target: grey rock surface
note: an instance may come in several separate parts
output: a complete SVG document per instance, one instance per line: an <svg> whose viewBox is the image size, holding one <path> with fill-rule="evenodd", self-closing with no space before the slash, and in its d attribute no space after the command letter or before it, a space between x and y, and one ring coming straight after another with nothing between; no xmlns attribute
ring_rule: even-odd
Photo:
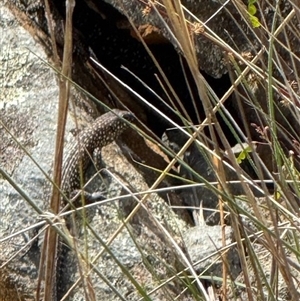
<svg viewBox="0 0 300 301"><path fill-rule="evenodd" d="M0 53L1 67L0 79L1 85L0 103L1 111L0 117L1 155L1 166L26 193L37 206L43 210L49 207L48 201L50 186L45 174L49 175L51 171L54 151L55 131L56 127L58 90L54 73L50 67L43 62L46 58L41 46L35 43L27 31L21 27L9 11L1 5L0 9L1 23L0 29L1 49ZM27 249L26 245L30 242L31 236L30 232L24 230L35 223L39 218L37 213L1 176L0 193L1 198L0 213L1 217L0 228L1 269L0 300L11 300L18 298L16 294L20 294L21 299L32 299L36 288L38 254L32 257L24 255ZM4 238L20 231L25 231L9 239ZM72 123L68 122L67 126L68 132ZM33 159L38 163L39 167L34 163ZM12 257L12 261L6 262ZM11 132L9 134L5 127Z"/></svg>
<svg viewBox="0 0 300 301"><path fill-rule="evenodd" d="M224 53L229 49L219 45L208 36L211 35L220 38L235 51L240 54L245 53L254 53L260 49L267 37L267 33L261 28L253 28L248 18L243 18L241 13L231 1L220 1L204 0L198 1L182 0L181 2L185 9L185 18L190 21L188 29L195 43L195 47L200 68L212 76L217 78L228 72L224 57ZM174 37L167 15L165 10L163 1L158 1L154 9L151 4L142 1L116 0L104 0L108 3L112 5L122 13L130 18L137 27L144 25L150 24L158 28L161 33L180 51L180 47ZM265 2L260 6L261 10L255 15L261 23L271 29L272 22L275 10L275 1ZM293 7L290 1L286 0L280 2L281 18L277 18L277 24L291 12ZM295 34L287 29L291 48L295 54L299 55L300 44L299 40ZM279 45L277 45L280 54L287 65L292 68L292 60L290 59L288 51ZM295 12L290 22L294 26L298 26L299 22L299 17ZM247 9L248 1L239 1L241 11ZM200 25L199 19L204 25L198 34L196 24ZM285 41L284 32L278 35L280 41ZM299 64L297 64L299 71Z"/></svg>
<svg viewBox="0 0 300 301"><path fill-rule="evenodd" d="M299 279L299 269L293 264L297 262L294 254L287 254L287 260L289 263L293 263L290 267L289 271L293 278L296 288L297 286L296 298L293 297L282 276L280 272L279 274L277 287L278 289L278 300L282 300L286 301L291 300L298 300L300 297L299 289L298 288L296 279ZM273 277L272 266L273 261L272 255L265 250L263 246L259 243L253 243L253 249L257 256L258 260L261 265L266 277L266 281L270 281ZM233 294L229 294L230 300L235 300L238 295L239 300L248 300L247 288L238 285L236 290ZM252 290L255 291L258 289L257 286L256 274L251 264L249 258L247 262L249 271L249 277L251 285L250 285ZM261 293L262 298L266 298L270 295L266 286L264 286ZM241 273L236 279L237 283L243 283L243 274ZM260 300L260 295L254 299L256 300Z"/></svg>
<svg viewBox="0 0 300 301"><path fill-rule="evenodd" d="M237 277L241 271L241 268L238 253L234 246L229 246L233 242L233 233L230 226L225 226L225 245L222 245L222 227L217 225L215 226L208 226L204 224L192 228L185 232L184 237L184 241L190 258L197 273L203 273L212 277L222 277L222 266L225 259L229 269L228 271L233 279ZM225 256L224 248L225 250L227 245L229 249ZM219 251L223 248L224 259L221 255L222 251ZM216 254L213 257L212 254Z"/></svg>
<svg viewBox="0 0 300 301"><path fill-rule="evenodd" d="M15 20L5 8L0 7L1 52L0 50L1 68L0 120L8 126L18 140L39 163L47 175L51 175L55 135L58 92L54 72L32 53L38 53L40 57L45 58L43 52L26 31L19 26ZM113 256L129 271L148 292L156 288L158 283L181 270L182 264L173 246L160 230L156 220L169 231L177 243L181 246L181 234L189 227L157 194L151 194L148 200L131 221L113 240L110 246L111 253L105 251L96 263L97 271L92 272L89 277L97 300L116 300L117 294L103 279L108 280L126 300L140 300L139 294L120 268ZM28 230L11 238L7 236L34 224L40 217L24 199L4 180L0 178L0 216L0 300L33 300L36 288L39 258L39 243L34 243L32 248L26 253L31 236ZM108 196L117 198L105 204L99 203L86 211L91 217L90 226L106 243L112 236L113 232L118 229L137 203L133 197L119 198L128 190L135 192L149 189L144 179L122 154L125 148L121 140L102 149L101 168L105 170L102 178L92 185L106 190ZM46 213L48 206L50 187L49 181L28 156L12 139L0 123L1 144L0 148L1 168L5 169L39 207ZM197 36L198 54L203 69L215 77L220 77L226 71L223 62L222 50L201 36ZM220 227L203 226L186 232L186 243L193 261L199 260L197 253L209 254L216 250L216 244L210 244L210 237L201 237L201 233L211 233L214 241L218 241ZM92 260L103 247L100 241L89 229L79 228L78 233L78 249L84 253L87 249ZM192 300L190 296L180 295L182 287L176 280L163 288L150 294L153 300L165 300L167 296L179 300ZM130 12L130 6L135 12L132 17L137 24L143 24L150 21L151 15L145 17L141 14L143 7L140 1L123 1L123 6L118 6L118 10ZM79 278L78 262L71 251L65 261L67 286ZM183 3L197 14L208 14L202 18L206 20L220 5L213 1L202 1L198 3L207 6L207 10L198 10L194 5L195 1L187 1ZM229 41L238 34L234 31L237 27L224 16L224 27L220 28L219 22L215 25L217 33ZM212 208L216 207L216 196L206 189L198 193ZM84 293L81 285L70 295L69 300L84 300ZM196 163L208 174L207 180L214 181L210 167L205 160ZM238 262L235 253L229 257L233 264L233 276L238 272ZM239 51L249 50L249 45L242 36L240 42ZM74 90L71 96L77 104L81 102L81 96ZM188 205L199 206L199 199L189 201L189 195L185 199ZM69 118L67 133L75 127ZM234 32L224 36L225 25ZM166 30L162 28L163 34L174 43ZM76 115L84 120L90 120L82 111L83 116ZM65 142L70 143L72 135L68 134ZM106 1L116 6L120 1ZM213 271L216 275L220 265L216 265ZM224 9L217 18L223 18ZM92 7L94 1L87 1ZM208 267L206 261L202 268ZM161 23L152 23L159 27ZM23 1L13 1L19 3Z"/></svg>
<svg viewBox="0 0 300 301"><path fill-rule="evenodd" d="M184 154L182 158L185 164L181 164L179 167L179 174L184 178L201 185L193 188L183 190L180 195L185 205L192 208L194 219L198 219L194 214L201 205L203 208L203 216L207 224L212 225L219 224L220 220L219 215L216 211L219 203L218 186L218 178L210 160L208 151L197 144L197 142L193 142ZM188 137L178 129L174 129L166 131L164 139L171 149L176 153L181 149L188 139ZM224 164L224 169L227 182L228 181L237 181L237 183L228 183L227 186L228 191L233 195L241 195L245 194L242 186L238 181L239 179L236 171ZM242 149L233 147L231 151L238 156ZM247 164L243 163L241 165L247 172L251 172ZM254 189L254 193L258 195L258 192Z"/></svg>
<svg viewBox="0 0 300 301"><path fill-rule="evenodd" d="M1 149L1 168L7 172L13 180L46 215L49 208L50 183L45 175L51 175L53 158L57 112L58 89L54 72L38 56L45 59L45 54L24 29L20 27L7 9L1 6L0 11L1 21L1 48L0 55L2 67L1 72L1 138L8 146ZM168 268L176 266L178 256L164 235L158 231L157 220L169 230L180 243L180 232L187 227L170 209L164 200L153 194L145 204L145 208L137 213L132 221L113 239L110 247L111 253L105 251L96 264L97 272L93 272L89 277L97 300L116 300L116 294L103 279L107 280L121 296L126 296L126 300L138 300L140 297L131 283L118 266L114 257L149 291L156 287L156 281L148 270L150 266L155 269L158 278L165 278L170 273ZM30 242L34 235L26 227L33 226L42 218L35 211L8 182L1 178L0 189L0 300L33 300L37 289L41 236L38 241ZM100 168L107 170L101 179L93 185L101 189L105 188L107 195L118 199L104 204L96 204L86 212L91 218L91 228L106 243L115 231L123 224L122 220L130 213L119 206L118 196L126 192L123 185L134 191L141 191L149 189L142 178L122 154L118 145L114 143L102 149ZM80 240L77 241L78 249L84 252L87 245L90 259L94 259L102 248L100 241L90 230L79 228L78 232ZM65 273L60 280L68 285L79 279L78 263L73 253L69 252L65 260ZM71 295L68 300L81 300L85 299L81 284ZM69 117L66 139L67 146L74 139L69 131L76 126ZM157 290L152 295L152 300L164 300L164 290ZM171 286L166 288L173 297L180 292L179 287ZM2 123L8 127L18 142L14 142L4 128ZM71 99L80 101L78 93L74 90ZM133 201L129 197L119 202L124 204ZM33 157L44 173L34 164ZM137 245L143 245L142 249L137 249ZM26 148L26 154L20 145Z"/></svg>

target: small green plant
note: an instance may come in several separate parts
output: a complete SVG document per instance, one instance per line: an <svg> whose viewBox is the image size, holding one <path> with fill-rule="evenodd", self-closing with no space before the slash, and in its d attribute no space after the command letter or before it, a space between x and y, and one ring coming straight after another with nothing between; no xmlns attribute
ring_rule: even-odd
<svg viewBox="0 0 300 301"><path fill-rule="evenodd" d="M237 163L239 164L243 163L241 162L246 159L248 154L252 152L251 148L249 147L251 146L248 146L244 148L243 151L240 152L237 158Z"/></svg>
<svg viewBox="0 0 300 301"><path fill-rule="evenodd" d="M255 5L254 4L258 1L256 0L249 0L248 3L248 12L250 20L250 21L254 29L255 28L260 27L261 24L260 23L258 19L255 15L257 11L257 9Z"/></svg>

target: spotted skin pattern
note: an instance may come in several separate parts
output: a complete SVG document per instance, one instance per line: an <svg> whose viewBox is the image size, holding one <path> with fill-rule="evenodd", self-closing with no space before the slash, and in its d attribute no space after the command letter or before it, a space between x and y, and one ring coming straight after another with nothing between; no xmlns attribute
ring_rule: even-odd
<svg viewBox="0 0 300 301"><path fill-rule="evenodd" d="M130 122L134 120L134 115L129 112L115 109L97 118L87 129L82 131L76 139L76 141L68 152L63 169L62 191L68 196L77 189L80 189L80 172L84 173L91 159L93 152L96 148L100 149L104 146L114 141L128 126L124 119ZM66 274L65 260L69 252L69 248L64 245L60 238L56 252L56 273L54 281L54 285L52 295L52 300L55 301L60 300L64 295L69 287L68 278ZM72 231L72 223L70 219L66 218L67 227Z"/></svg>
<svg viewBox="0 0 300 301"><path fill-rule="evenodd" d="M85 171L92 157L93 153L96 148L100 149L105 146L114 141L129 125L122 119L124 119L130 122L134 120L134 116L131 112L116 109L104 114L96 119L88 128L83 130L76 139L76 143L73 145L68 154L63 168L62 183L62 189L66 194L70 194L73 191L80 188L80 173Z"/></svg>

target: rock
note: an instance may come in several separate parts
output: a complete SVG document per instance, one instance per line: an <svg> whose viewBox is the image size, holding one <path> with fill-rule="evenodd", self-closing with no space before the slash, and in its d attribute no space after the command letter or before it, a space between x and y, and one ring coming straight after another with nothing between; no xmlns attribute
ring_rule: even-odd
<svg viewBox="0 0 300 301"><path fill-rule="evenodd" d="M292 300L298 300L300 297L300 295L296 281L299 277L299 268L294 268L297 264L297 259L295 254L288 254L289 252L287 250L286 258L289 263L289 273L292 278L297 291L295 292L296 298L292 294L280 272L278 274L277 284L278 300L288 301ZM261 269L264 273L265 278L261 277L261 281L263 284L262 290L263 296L261 297L269 296L270 292L269 293L267 285L264 285L265 282L270 282L274 275L274 258L271 253L266 250L264 246L258 243L253 243L252 246L255 253ZM237 285L233 294L228 293L228 300L248 300L248 292L247 291L249 288L245 289L245 286L239 284L244 283L244 276L242 272L236 279ZM261 295L257 295L259 285L257 281L257 271L254 270L249 258L247 262L249 281L250 279L250 287L252 293L255 298L254 300L260 300Z"/></svg>
<svg viewBox="0 0 300 301"><path fill-rule="evenodd" d="M1 49L0 54L2 70L0 74L2 86L0 105L1 109L1 120L13 133L18 142L14 142L2 126L0 132L1 140L9 140L7 149L1 149L1 156L7 161L1 163L1 168L7 171L13 180L27 195L32 202L46 215L49 210L49 197L52 187L46 176L52 174L57 116L58 88L54 71L39 58L46 58L43 50L15 20L9 11L1 5L0 9L1 21ZM136 300L141 297L118 265L118 261L132 274L135 279L150 291L155 288L157 284L151 273L151 268L155 268L157 277L164 279L170 274L167 266L174 267L179 258L168 240L157 225L157 221L168 229L180 245L180 232L187 228L185 222L181 220L157 194L151 194L149 200L144 203L144 209L137 212L131 224L118 233L110 245L111 253L105 251L95 264L98 271L90 274L89 278L97 300L116 300L115 292L100 277L106 277L114 286L120 295L125 296L129 300ZM34 225L43 218L34 209L8 182L1 178L0 183L1 204L0 209L1 220L0 225L0 301L21 300L35 300L39 268L40 248L43 236L32 242L31 241L37 231L29 231L28 227L38 228ZM89 258L95 258L102 248L101 239L106 244L116 230L123 225L123 219L129 212L123 212L122 206L118 207L118 201L121 195L128 192L123 189L123 185L134 191L141 191L149 189L143 178L128 161L117 144L114 143L102 149L100 167L106 170L95 185L99 189L105 188L108 196L117 200L98 205L86 211L93 210L90 227L101 237L100 241L87 229L78 229L77 247L85 254L85 247L88 246ZM71 251L64 259L65 274L60 275L60 282L66 285L65 289L80 277L77 258ZM70 131L75 125L72 118L68 118L66 133L66 145L74 139ZM83 109L77 108L77 118L81 119L80 124L86 124L91 118ZM82 104L82 95L72 88L71 101ZM174 298L180 291L179 286L172 285L165 287ZM85 299L81 286L72 293L73 298ZM163 300L165 290L155 292L152 296L152 300ZM130 202L131 196L119 202ZM138 248L135 242L144 246L142 250ZM34 158L44 173L38 168L32 158ZM24 146L28 153L24 152L20 145ZM124 144L120 138L119 145Z"/></svg>
<svg viewBox="0 0 300 301"><path fill-rule="evenodd" d="M213 211L218 210L219 198L217 191L212 189L217 189L217 177L211 162L210 162L207 151L195 142L194 141L184 154L182 159L186 165L182 164L178 167L181 178L190 180L199 185L189 189L185 189L180 192L180 195L185 205L191 207L193 212L195 222L197 223L197 217L195 217L195 212L201 205L203 208L203 216L207 224L212 225L220 224L219 214ZM181 149L188 139L188 137L178 129L175 129L166 131L164 140L172 150L176 153ZM245 194L242 186L238 183L228 183L227 187L232 195L241 195ZM224 165L226 180L229 181L239 180L239 179L235 171ZM253 175L253 173L245 161L241 163L241 166L248 174ZM243 150L239 147L232 147L233 153L238 154ZM255 189L252 190L257 196L262 195Z"/></svg>
<svg viewBox="0 0 300 301"><path fill-rule="evenodd" d="M223 261L220 255L222 248L230 245L233 241L233 233L230 226L225 226L225 246L222 245L222 227L217 225L215 226L208 226L204 224L189 229L183 234L186 249L196 272L204 276L220 278L222 278L222 270ZM238 253L235 246L231 246L225 256L229 275L234 279L238 276L241 271L241 268ZM216 254L213 257L212 254Z"/></svg>
<svg viewBox="0 0 300 301"><path fill-rule="evenodd" d="M185 18L190 22L188 28L195 44L195 48L200 68L208 74L214 77L220 77L228 71L224 54L228 49L223 48L212 41L209 36L212 32L240 54L248 55L259 50L266 34L259 28L253 28L250 22L248 23L234 4L230 2L205 0L198 1L182 0L181 3L185 8ZM141 1L136 2L125 0L104 0L113 6L130 19L138 28L146 24L156 27L166 39L170 41L179 52L181 48L174 37L171 33L172 29L164 5L156 5L154 9L152 5ZM272 3L265 3L261 6L261 10L256 14L260 22L265 21L270 31L275 9ZM287 30L291 49L296 56L299 56L300 43L295 34ZM281 17L284 19L293 8L289 1L285 0L280 3ZM291 69L292 67L292 61L287 50L277 44L279 54ZM294 16L290 22L295 27L299 22L298 17ZM240 3L240 10L247 9L244 1ZM285 41L285 37L283 33L279 33L279 40ZM258 41L257 31L263 35L260 37L262 41ZM206 28L200 24L198 20L205 24ZM280 24L280 18L277 18L277 24ZM282 45L287 45L284 41ZM171 27L167 28L166 24ZM297 65L299 69L299 61Z"/></svg>

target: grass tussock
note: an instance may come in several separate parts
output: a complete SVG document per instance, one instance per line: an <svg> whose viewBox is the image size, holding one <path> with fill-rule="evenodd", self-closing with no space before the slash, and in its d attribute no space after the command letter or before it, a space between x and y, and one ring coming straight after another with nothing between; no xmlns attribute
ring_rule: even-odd
<svg viewBox="0 0 300 301"><path fill-rule="evenodd" d="M220 223L224 225L224 209L229 213L230 224L234 231L236 246L239 254L242 270L240 281L245 284L244 300L297 300L299 296L299 285L296 276L299 272L297 267L299 233L297 224L299 203L299 172L297 168L299 157L297 147L299 140L299 132L289 122L288 116L299 116L298 102L299 96L296 81L290 82L285 74L279 49L282 44L289 53L289 64L295 67L293 73L298 74L299 57L294 54L288 42L292 35L299 36L299 32L289 27L289 22L296 13L296 8L286 18L282 17L280 9L277 5L271 28L260 10L261 21L258 29L254 26L252 18L249 14L249 7L238 1L231 2L248 25L247 30L252 31L261 46L255 53L249 58L244 53L234 50L220 38L212 35L210 29L178 3L164 1L165 8L172 25L173 32L181 46L203 102L206 118L200 125L195 127L195 133L207 125L215 149L207 157L210 161L218 181ZM199 71L201 64L196 58L196 46L190 37L188 25L194 21L202 25L207 38L214 42L218 38L218 43L226 52L232 85L221 99L212 94ZM216 112L221 112L221 116L225 119L234 135L242 142L247 142L247 148L240 153L249 160L259 181L254 184L241 167L239 157L233 153L224 133L215 115ZM249 111L244 104L256 114L257 122L248 123L245 119L243 132L231 118L230 114L223 106L231 93L238 104L238 108L242 117L246 117ZM239 202L230 192L223 166L228 163L235 172L243 187L245 196ZM226 256L225 254L223 268L221 300L235 299L229 292L229 286L235 291L239 285L226 271ZM260 201L253 195L253 184L263 195ZM261 140L254 141L252 133L254 128ZM261 149L268 149L268 156L262 156ZM260 88L264 97L257 98L257 92ZM265 185L269 180L272 184L272 191ZM245 217L254 227L248 228ZM225 149L228 161L223 161ZM186 20L187 13L192 17ZM225 5L222 9L227 10Z"/></svg>
<svg viewBox="0 0 300 301"><path fill-rule="evenodd" d="M300 187L299 159L300 141L298 126L299 116L299 57L291 42L299 36L299 28L292 21L299 17L299 10L291 1L289 13L284 15L283 9L278 2L249 1L247 5L240 0L226 1L209 17L215 19L220 11L226 12L240 33L244 32L250 50L246 52L237 46L233 37L226 41L211 29L209 23L201 20L178 1L165 0L160 2L150 2L145 13L153 10L168 20L165 24L186 62L198 95L202 102L204 118L197 112L198 123L192 123L189 113L145 43L144 45L160 71L161 85L172 108L180 117L181 125L169 120L183 137L184 143L176 150L170 148L160 140L148 135L135 125L131 127L156 145L169 159L167 167L160 171L150 166L142 166L158 174L151 186L144 190L136 191L113 174L109 175L123 188L123 196L107 198L105 204L128 199L132 201L130 212L124 217L113 205L120 218L120 224L112 223L112 233L104 239L91 225L84 211L82 220L84 225L83 249L79 247L79 242L71 236L67 228L48 230L55 237L46 236L48 248L46 271L46 300L50 300L55 253L57 232L75 252L80 276L74 283L73 288L83 282L85 300L95 300L94 282L90 279L92 271L98 281L107 285L117 298L126 300L166 300L299 300L299 205ZM182 238L185 234L177 224L177 232L161 217L152 203L155 193L172 193L186 188L192 196L188 207L193 213L194 221L207 232L213 231L206 218L213 211L216 218L214 226L218 225L221 248L216 241L211 242L217 247L205 258L212 261L211 266L220 261L220 274L211 273L208 266L200 272L197 266L200 262L193 262ZM231 85L221 97L217 95L200 71L202 67L197 52L199 35L222 49ZM129 265L124 264L113 247L124 231L132 242L152 280L151 284ZM72 62L70 53L72 45L71 23L67 23L65 50L60 85L60 114L65 118ZM133 229L132 222L140 223L137 217L140 213L148 227L156 230L158 245L166 244L166 249L172 250L172 260L156 254L153 249L147 249ZM107 255L133 290L133 297L127 298L109 278L97 263ZM196 162L189 158L187 152L201 155L211 171L210 176L198 173ZM234 249L239 259L240 274L235 277L231 271L232 265L228 255ZM88 232L98 244L100 249L96 256L89 256ZM207 208L204 191L210 191L217 200L215 208ZM180 184L163 188L159 186L169 177L178 180ZM60 168L62 164L59 160L55 165L54 183L60 183ZM238 121L226 104L234 101L234 110L240 116ZM225 227L231 228L234 238L228 243ZM234 138L239 147L239 151L234 150L229 137ZM54 189L52 201L59 201L59 190ZM241 189L237 195L231 191L234 183ZM186 210L186 207L169 206L168 210ZM12 179L0 168L3 176L15 185ZM198 107L191 92L191 100L196 111ZM52 202L53 212L58 213L58 207ZM69 8L68 20L71 21L72 7ZM274 11L270 20L267 9ZM64 125L59 123L58 128L63 131ZM57 153L62 145L58 140ZM169 117L157 111L164 119ZM141 35L135 27L136 34ZM186 171L182 177L181 170Z"/></svg>

